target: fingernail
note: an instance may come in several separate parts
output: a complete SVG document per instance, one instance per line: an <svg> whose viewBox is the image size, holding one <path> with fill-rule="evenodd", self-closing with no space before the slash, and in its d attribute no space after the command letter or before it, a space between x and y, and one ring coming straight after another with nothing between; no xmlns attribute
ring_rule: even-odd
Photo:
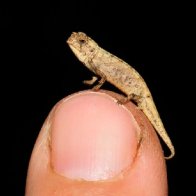
<svg viewBox="0 0 196 196"><path fill-rule="evenodd" d="M138 142L138 134L139 128L131 113L122 106L118 105L112 98L105 94L96 92L92 93L86 92L84 93L76 94L66 99L57 107L52 124L51 141L51 153L52 165L56 173L57 173L71 179L82 179L92 181L104 180L113 178L129 167L130 167L136 154Z"/></svg>

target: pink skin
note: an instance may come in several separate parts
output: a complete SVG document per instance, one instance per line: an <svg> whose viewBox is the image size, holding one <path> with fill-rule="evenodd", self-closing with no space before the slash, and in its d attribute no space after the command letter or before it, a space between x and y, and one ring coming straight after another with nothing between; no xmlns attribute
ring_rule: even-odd
<svg viewBox="0 0 196 196"><path fill-rule="evenodd" d="M162 150L156 134L151 125L143 113L139 110L130 102L123 106L116 104L114 97L119 99L120 95L105 91L94 92L90 91L85 91L70 96L60 101L53 109L46 120L36 141L29 166L26 188L26 196L43 195L90 195L94 196L102 195L119 196L123 195L146 196L167 196L167 181L166 168Z"/></svg>

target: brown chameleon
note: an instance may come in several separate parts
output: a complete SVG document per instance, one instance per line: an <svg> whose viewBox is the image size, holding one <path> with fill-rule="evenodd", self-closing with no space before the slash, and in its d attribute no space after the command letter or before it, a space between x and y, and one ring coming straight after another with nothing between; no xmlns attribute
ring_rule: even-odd
<svg viewBox="0 0 196 196"><path fill-rule="evenodd" d="M88 68L97 75L101 77L97 85L92 89L98 90L102 86L105 81L108 81L127 95L127 99L123 101L133 100L137 104L138 108L142 110L149 120L157 132L166 144L170 150L171 154L164 158L169 159L173 157L175 153L174 147L165 129L161 120L158 112L154 103L151 93L144 80L137 71L128 64L119 58L110 53L98 46L98 44L84 33L80 32L76 33L74 31L67 41L70 47L78 59ZM90 84L94 84L98 77L94 76L91 80L85 81L85 83Z"/></svg>

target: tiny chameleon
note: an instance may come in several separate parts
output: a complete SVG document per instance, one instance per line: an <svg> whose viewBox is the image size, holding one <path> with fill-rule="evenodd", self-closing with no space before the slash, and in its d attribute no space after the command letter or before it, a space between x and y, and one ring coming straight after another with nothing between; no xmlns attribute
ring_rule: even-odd
<svg viewBox="0 0 196 196"><path fill-rule="evenodd" d="M110 53L98 46L98 44L92 39L82 32L73 32L67 41L68 45L79 60L89 69L96 75L101 78L96 86L93 87L94 90L98 90L102 86L105 81L107 81L112 84L120 90L127 95L127 96L123 103L130 100L134 101L138 107L147 117L157 132L169 148L171 152L169 156L165 157L165 159L171 159L175 154L175 150L173 145L165 129L161 119L154 103L152 96L148 87L144 80L136 70L128 64L119 58ZM95 83L98 79L95 75L91 80L83 81L87 84L91 85Z"/></svg>

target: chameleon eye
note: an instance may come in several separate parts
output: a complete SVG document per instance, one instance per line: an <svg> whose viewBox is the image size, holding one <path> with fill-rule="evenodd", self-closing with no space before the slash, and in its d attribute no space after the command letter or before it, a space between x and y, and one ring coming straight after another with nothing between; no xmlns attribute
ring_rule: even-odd
<svg viewBox="0 0 196 196"><path fill-rule="evenodd" d="M86 41L84 39L80 39L79 42L80 44L84 44Z"/></svg>

